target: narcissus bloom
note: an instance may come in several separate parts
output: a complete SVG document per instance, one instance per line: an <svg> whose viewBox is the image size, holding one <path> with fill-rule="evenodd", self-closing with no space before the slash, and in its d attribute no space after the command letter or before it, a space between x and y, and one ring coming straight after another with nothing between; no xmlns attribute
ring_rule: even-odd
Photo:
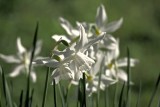
<svg viewBox="0 0 160 107"><path fill-rule="evenodd" d="M118 59L119 55L119 42L117 39L117 44L115 45L117 45L115 49L116 50L113 50L107 53L107 55L105 57L105 63L106 69L105 74L108 76L110 76L118 80L119 79L126 82L128 81L127 74L123 69L120 68L123 67L127 67L127 58ZM130 58L130 67L134 67L138 62L138 60L133 58Z"/></svg>
<svg viewBox="0 0 160 107"><path fill-rule="evenodd" d="M20 73L24 73L28 75L29 71L29 67L31 54L31 49L30 51L26 51L28 50L22 45L21 40L18 36L17 41L17 47L18 51L17 55L6 55L0 54L0 58L4 60L5 62L10 63L16 63L17 65L14 69L9 75L11 77L15 77L19 75ZM35 54L35 58L36 60L36 56L40 53L41 49L42 42L40 41L38 41L36 45ZM37 78L33 68L32 66L31 70L30 75L34 83L35 81L36 83L36 78Z"/></svg>

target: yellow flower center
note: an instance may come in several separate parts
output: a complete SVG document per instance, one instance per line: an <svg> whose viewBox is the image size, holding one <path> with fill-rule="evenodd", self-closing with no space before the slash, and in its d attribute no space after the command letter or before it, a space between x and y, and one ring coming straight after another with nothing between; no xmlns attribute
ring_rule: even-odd
<svg viewBox="0 0 160 107"><path fill-rule="evenodd" d="M87 80L90 82L94 81L93 80L93 78L90 74L88 77L87 75Z"/></svg>
<svg viewBox="0 0 160 107"><path fill-rule="evenodd" d="M106 66L110 69L113 68L113 63L110 63Z"/></svg>
<svg viewBox="0 0 160 107"><path fill-rule="evenodd" d="M93 26L93 28L97 36L99 36L101 33L100 29L99 29L95 26Z"/></svg>

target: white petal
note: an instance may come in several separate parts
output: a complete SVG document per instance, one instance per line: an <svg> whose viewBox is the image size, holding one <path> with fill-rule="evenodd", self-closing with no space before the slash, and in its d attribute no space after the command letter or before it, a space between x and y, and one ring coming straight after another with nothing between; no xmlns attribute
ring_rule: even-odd
<svg viewBox="0 0 160 107"><path fill-rule="evenodd" d="M55 68L59 66L60 64L60 63L53 59L49 60L46 60L42 61L44 65L48 67Z"/></svg>
<svg viewBox="0 0 160 107"><path fill-rule="evenodd" d="M104 38L106 33L104 31L102 34L94 39L91 40L84 45L86 46L83 46L83 48L81 50L82 53L84 51L92 45L98 42Z"/></svg>
<svg viewBox="0 0 160 107"><path fill-rule="evenodd" d="M97 9L96 22L96 23L99 28L105 25L103 24L106 24L107 20L107 15L105 9L103 5L99 6Z"/></svg>
<svg viewBox="0 0 160 107"><path fill-rule="evenodd" d="M70 36L79 36L79 34L78 30L74 29L69 22L70 21L68 21L65 19L61 17L59 18L60 22L61 25Z"/></svg>
<svg viewBox="0 0 160 107"><path fill-rule="evenodd" d="M102 31L106 31L108 33L114 32L115 31L120 28L123 22L123 18L121 18L117 21L115 21L108 24L107 25L105 30L103 28Z"/></svg>
<svg viewBox="0 0 160 107"><path fill-rule="evenodd" d="M102 74L101 77L101 82L102 82L107 86L108 86L117 82L117 80L115 80L110 77L106 76Z"/></svg>
<svg viewBox="0 0 160 107"><path fill-rule="evenodd" d="M104 39L104 44L103 42L104 46L102 47L109 49L109 50L113 50L117 48L118 43L117 39L110 35L106 35Z"/></svg>
<svg viewBox="0 0 160 107"><path fill-rule="evenodd" d="M20 73L21 71L22 73L22 69L25 67L22 65L17 66L12 72L12 73L9 74L10 77L15 77L19 75Z"/></svg>
<svg viewBox="0 0 160 107"><path fill-rule="evenodd" d="M18 52L22 54L22 53L26 52L26 50L24 46L22 45L20 37L18 37L17 40L17 46Z"/></svg>
<svg viewBox="0 0 160 107"><path fill-rule="evenodd" d="M120 69L119 69L117 73L118 78L126 82L127 82L128 79L127 74L126 72Z"/></svg>
<svg viewBox="0 0 160 107"><path fill-rule="evenodd" d="M8 63L20 63L21 61L16 57L12 55L6 55L0 54L0 58L7 62Z"/></svg>
<svg viewBox="0 0 160 107"><path fill-rule="evenodd" d="M42 46L42 41L40 39L38 42L37 40L35 52L35 56L39 54L41 50Z"/></svg>
<svg viewBox="0 0 160 107"><path fill-rule="evenodd" d="M33 70L31 73L30 71L30 75L31 77L33 82L36 82L37 78L36 74Z"/></svg>
<svg viewBox="0 0 160 107"><path fill-rule="evenodd" d="M117 62L117 67L126 67L127 65L127 58L122 58L124 59L119 59ZM130 58L130 67L133 67L139 62L138 59Z"/></svg>
<svg viewBox="0 0 160 107"><path fill-rule="evenodd" d="M67 42L68 43L70 43L72 41L69 39L64 35L53 35L52 38L53 39L57 42L60 40L63 40Z"/></svg>
<svg viewBox="0 0 160 107"><path fill-rule="evenodd" d="M94 69L91 70L93 75L96 75L100 70L102 66L101 65L103 61L104 56L103 58L102 54L98 53L97 54L97 60L94 66L92 68Z"/></svg>
<svg viewBox="0 0 160 107"><path fill-rule="evenodd" d="M75 48L77 51L84 47L86 43L87 44L88 43L88 39L86 34L85 31L84 27L81 25L80 26L80 36L79 41L75 47Z"/></svg>

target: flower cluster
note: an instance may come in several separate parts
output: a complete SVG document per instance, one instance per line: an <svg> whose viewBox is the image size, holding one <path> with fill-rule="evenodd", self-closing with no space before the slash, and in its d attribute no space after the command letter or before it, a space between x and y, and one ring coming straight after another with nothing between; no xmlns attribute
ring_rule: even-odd
<svg viewBox="0 0 160 107"><path fill-rule="evenodd" d="M60 17L60 23L63 29L66 31L67 35L53 35L52 38L53 39L57 42L57 46L53 50L53 56L54 57L41 59L34 61L38 64L45 65L45 66L53 68L54 70L52 73L52 78L55 79L56 84L60 82L59 81L63 80L67 80L71 83L75 85L77 85L81 77L82 79L82 73L85 73L86 79L86 89L90 96L92 93L97 91L98 85L101 90L103 90L110 85L115 83L121 80L126 82L128 80L126 72L120 68L127 66L127 58L125 58L119 59L119 40L118 38L114 38L110 33L115 32L122 24L123 20L121 17L119 20L108 23L108 18L105 9L103 5L100 5L97 10L96 20L94 23L80 22L76 21L76 27L73 27L68 20L64 19L65 18ZM132 67L136 64L138 60L136 59L130 58L130 63L131 67ZM62 49L58 48L58 43L62 43L67 47ZM99 81L99 77L101 77L100 84Z"/></svg>
<svg viewBox="0 0 160 107"><path fill-rule="evenodd" d="M108 18L105 9L103 5L100 5L97 10L96 19L94 23L80 22L76 21L76 27L72 26L69 21L61 17L60 18L60 23L63 29L66 31L67 35L53 35L51 38L55 40L56 44L52 52L52 56L38 59L34 59L34 65L43 65L54 69L52 73L52 77L57 84L62 80L68 80L72 84L77 85L79 80L82 78L82 74L84 73L86 78L86 89L89 94L90 95L95 92L99 89L103 90L107 87L119 81L128 81L127 75L125 71L121 67L127 66L127 58L118 59L120 54L119 47L119 39L111 35L111 33L119 29L123 22L123 18L120 18L118 21L108 22ZM9 75L12 76L17 76L24 67L26 70L30 61L28 56L30 56L30 51L29 54L21 44L20 37L17 40L17 45L19 53L18 54L18 59L12 56L7 56L0 54L0 58L1 58L8 62L19 63L21 64ZM133 67L139 61L136 59L130 58L130 66ZM31 75L34 81L36 76L32 70ZM98 80L101 76L100 81ZM38 53L39 51L35 52Z"/></svg>

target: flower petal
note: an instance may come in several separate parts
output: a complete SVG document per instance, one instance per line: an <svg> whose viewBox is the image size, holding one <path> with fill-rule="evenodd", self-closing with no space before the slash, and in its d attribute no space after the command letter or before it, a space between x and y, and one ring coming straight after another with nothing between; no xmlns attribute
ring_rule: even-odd
<svg viewBox="0 0 160 107"><path fill-rule="evenodd" d="M78 51L84 47L86 43L87 44L88 43L88 39L86 34L85 31L84 27L81 25L80 26L80 33L79 42L76 44L75 49Z"/></svg>
<svg viewBox="0 0 160 107"><path fill-rule="evenodd" d="M114 21L106 25L108 26L104 27L107 29L102 29L102 31L104 31L108 33L114 32L115 31L120 28L123 22L123 18L121 18L117 21Z"/></svg>
<svg viewBox="0 0 160 107"><path fill-rule="evenodd" d="M102 34L94 39L91 40L82 47L81 52L83 52L92 45L98 42L104 38L106 33L104 31Z"/></svg>
<svg viewBox="0 0 160 107"><path fill-rule="evenodd" d="M40 40L38 40L36 44L35 55L36 56L40 53L42 46L42 41Z"/></svg>
<svg viewBox="0 0 160 107"><path fill-rule="evenodd" d="M121 58L123 59L119 59L117 62L117 67L126 67L127 65L127 58ZM130 58L130 67L133 67L139 62L138 59Z"/></svg>
<svg viewBox="0 0 160 107"><path fill-rule="evenodd" d="M57 42L60 40L63 40L67 42L68 43L70 43L72 41L69 39L64 35L53 35L52 38L53 39Z"/></svg>
<svg viewBox="0 0 160 107"><path fill-rule="evenodd" d="M69 22L65 19L61 17L59 18L60 22L61 25L70 36L79 36L79 31L75 29L73 29L73 28Z"/></svg>
<svg viewBox="0 0 160 107"><path fill-rule="evenodd" d="M105 9L103 5L99 6L97 9L96 22L96 23L99 28L105 25L103 24L106 24L107 20L107 15Z"/></svg>
<svg viewBox="0 0 160 107"><path fill-rule="evenodd" d="M30 71L30 75L31 77L33 82L35 83L37 79L36 73L33 71L31 73Z"/></svg>
<svg viewBox="0 0 160 107"><path fill-rule="evenodd" d="M16 67L15 68L9 75L11 77L15 77L19 75L21 71L24 67L24 65L20 65Z"/></svg>
<svg viewBox="0 0 160 107"><path fill-rule="evenodd" d="M5 62L10 63L20 63L21 61L16 57L12 55L6 55L0 54L0 58L4 60Z"/></svg>
<svg viewBox="0 0 160 107"><path fill-rule="evenodd" d="M24 46L22 45L20 37L18 37L17 40L17 48L19 53L21 54L25 52L26 52L26 50Z"/></svg>

